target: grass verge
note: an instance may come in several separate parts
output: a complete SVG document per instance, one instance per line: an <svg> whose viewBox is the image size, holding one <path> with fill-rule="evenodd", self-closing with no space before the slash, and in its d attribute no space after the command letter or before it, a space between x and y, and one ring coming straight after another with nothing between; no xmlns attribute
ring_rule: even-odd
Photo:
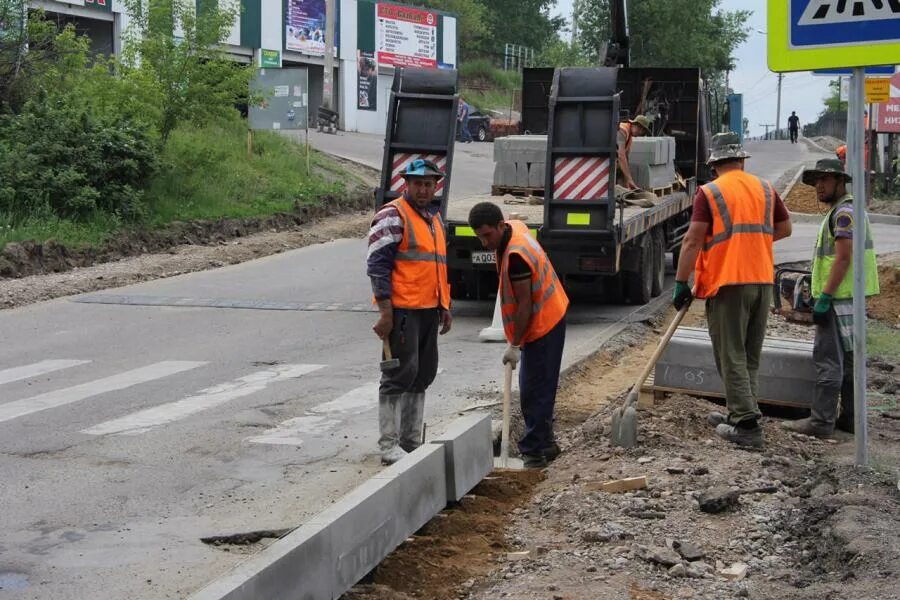
<svg viewBox="0 0 900 600"><path fill-rule="evenodd" d="M900 335L896 329L890 326L875 320L869 320L867 330L867 355L874 356L890 361L900 361Z"/></svg>
<svg viewBox="0 0 900 600"><path fill-rule="evenodd" d="M254 132L253 156L248 160L246 149L246 124L237 120L203 128L185 126L173 132L161 157L161 169L147 185L145 194L146 217L137 227L155 229L175 221L266 216L277 212L290 211L295 204L317 204L323 195L341 193L344 187L339 177L323 176L323 172L333 172L335 167L328 158L315 152L311 152L311 175L306 174L305 147L273 132ZM78 222L62 219L33 219L13 228L0 221L0 250L9 242L54 240L73 249L101 245L113 235L136 225L123 222L114 215L99 213L88 221Z"/></svg>

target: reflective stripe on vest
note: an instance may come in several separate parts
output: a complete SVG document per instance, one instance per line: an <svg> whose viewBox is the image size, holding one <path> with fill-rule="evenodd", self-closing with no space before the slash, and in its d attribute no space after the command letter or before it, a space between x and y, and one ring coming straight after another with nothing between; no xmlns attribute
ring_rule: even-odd
<svg viewBox="0 0 900 600"><path fill-rule="evenodd" d="M409 205L405 199L398 199L388 203L397 209L403 223L404 233L395 258L395 264L392 273L392 304L398 308L431 308L439 306L449 309L450 293L447 272L446 244L443 225L439 214L433 215L429 221Z"/></svg>
<svg viewBox="0 0 900 600"><path fill-rule="evenodd" d="M709 205L712 223L696 263L697 297L704 298L715 296L722 285L771 284L774 276L774 259L773 250L775 193L770 183L742 171L731 171L722 175L716 181L700 187Z"/></svg>
<svg viewBox="0 0 900 600"><path fill-rule="evenodd" d="M568 299L560 281L543 249L532 237L526 225L520 221L507 221L512 230L512 234L504 254L499 262L501 310L504 329L507 338L510 343L514 342L515 328L515 313L517 304L508 270L509 256L514 253L522 257L531 271L531 319L520 343L525 344L541 338L552 330L565 315L568 304Z"/></svg>
<svg viewBox="0 0 900 600"><path fill-rule="evenodd" d="M835 260L836 248L835 238L831 226L831 221L837 209L843 205L852 203L853 198L848 194L835 205L827 214L820 227L813 259L812 276L812 293L815 298L821 295L829 277ZM872 296L880 293L877 266L877 259L874 247L868 215L866 213L865 222L866 233L864 263L864 286L865 296ZM853 278L854 268L851 260L848 270L833 296L837 299L850 299L853 295Z"/></svg>

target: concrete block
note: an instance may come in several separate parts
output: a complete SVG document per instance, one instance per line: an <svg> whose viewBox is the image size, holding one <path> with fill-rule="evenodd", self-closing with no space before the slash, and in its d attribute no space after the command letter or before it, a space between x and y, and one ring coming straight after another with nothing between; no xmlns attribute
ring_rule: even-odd
<svg viewBox="0 0 900 600"><path fill-rule="evenodd" d="M663 137L637 137L633 139L629 157L640 158L643 164L664 164L669 161L669 138Z"/></svg>
<svg viewBox="0 0 900 600"><path fill-rule="evenodd" d="M517 170L515 163L503 162L501 163L496 163L494 173L494 185L507 186L516 186Z"/></svg>
<svg viewBox="0 0 900 600"><path fill-rule="evenodd" d="M524 162L517 162L516 165L516 187L527 187L529 184L529 167L528 163Z"/></svg>
<svg viewBox="0 0 900 600"><path fill-rule="evenodd" d="M808 408L813 400L816 377L815 366L812 356L813 342L776 338L767 338L763 346L758 377L760 401L776 404ZM710 339L706 329L679 327L656 366L654 384L662 387L720 394L724 394L724 386L717 372Z"/></svg>
<svg viewBox="0 0 900 600"><path fill-rule="evenodd" d="M671 164L663 165L657 165L635 164L630 161L630 166L635 183L640 187L644 189L648 189L666 187L672 184L675 180L675 173L674 168Z"/></svg>
<svg viewBox="0 0 900 600"><path fill-rule="evenodd" d="M444 445L426 444L349 493L298 529L239 566L225 577L211 584L193 596L192 600L260 600L275 599L330 600L339 597L370 571L407 538L447 505L447 486Z"/></svg>
<svg viewBox="0 0 900 600"><path fill-rule="evenodd" d="M458 501L482 480L493 469L493 452L491 419L488 413L476 413L455 420L445 431L429 443L443 445L445 449L445 468L447 480L447 501Z"/></svg>
<svg viewBox="0 0 900 600"><path fill-rule="evenodd" d="M545 171L545 162L534 162L530 164L529 171L529 187L544 187L546 174Z"/></svg>

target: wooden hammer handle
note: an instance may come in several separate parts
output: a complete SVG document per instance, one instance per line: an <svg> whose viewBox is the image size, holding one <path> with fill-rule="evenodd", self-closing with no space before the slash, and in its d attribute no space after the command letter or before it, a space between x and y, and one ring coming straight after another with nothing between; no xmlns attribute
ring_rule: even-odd
<svg viewBox="0 0 900 600"><path fill-rule="evenodd" d="M383 351L385 356L385 360L392 360L392 355L389 340L387 337L383 339Z"/></svg>

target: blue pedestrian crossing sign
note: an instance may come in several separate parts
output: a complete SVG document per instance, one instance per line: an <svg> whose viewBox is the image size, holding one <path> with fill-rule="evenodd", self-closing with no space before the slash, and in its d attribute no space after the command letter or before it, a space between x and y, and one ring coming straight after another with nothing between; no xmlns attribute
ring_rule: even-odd
<svg viewBox="0 0 900 600"><path fill-rule="evenodd" d="M900 0L768 0L768 64L770 69L777 72L837 68L858 67L900 63Z"/></svg>

